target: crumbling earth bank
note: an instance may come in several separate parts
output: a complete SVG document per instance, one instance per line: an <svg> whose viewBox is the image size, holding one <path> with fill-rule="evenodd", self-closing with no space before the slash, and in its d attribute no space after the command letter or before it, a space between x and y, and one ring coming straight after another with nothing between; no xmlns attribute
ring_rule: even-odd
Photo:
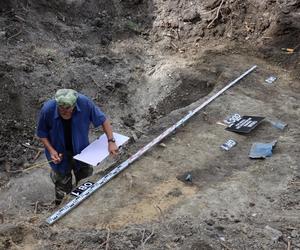
<svg viewBox="0 0 300 250"><path fill-rule="evenodd" d="M175 87L180 93L183 87L178 86L178 82L170 86L170 79L164 79L165 86L154 84L147 86L146 81L161 82L161 75L150 78L152 74L169 62L156 55L162 53L171 57L181 53L183 57L206 48L213 49L216 44L234 44L239 41L248 41L252 44L261 45L260 50L250 51L266 58L271 57L273 62L280 64L289 69L296 69L291 73L298 77L299 64L295 63L299 54L287 55L282 53L281 48L292 48L297 47L299 32L297 11L298 1L292 1L288 3L277 1L203 1L199 3L188 1L116 1L112 5L111 1L56 1L52 3L48 1L6 1L1 4L1 59L0 64L2 117L1 121L1 156L2 168L18 169L27 161L33 160L35 153L22 148L20 141L36 144L32 136L38 110L42 102L51 97L57 88L64 87L75 88L89 95L106 110L114 109L113 120L130 129L138 120L141 126L165 113L170 112L174 102L174 108L182 107L197 99L198 93L190 101L176 102L183 94L169 95ZM177 81L185 82L185 78L199 78L199 74L191 77L191 72L176 72ZM139 95L147 93L148 99L140 104ZM205 79L204 84L213 84L213 79ZM154 96L157 101L150 101ZM166 104L166 110L162 110ZM234 46L243 47L239 44Z"/></svg>
<svg viewBox="0 0 300 250"><path fill-rule="evenodd" d="M255 1L223 0L189 1L184 0L150 1L141 0L125 1L86 1L82 0L52 1L23 0L19 1L1 1L0 6L0 103L1 107L0 132L0 159L1 211L3 218L0 230L0 248L68 249L135 249L284 249L292 242L291 248L299 249L299 202L296 142L299 138L297 119L299 115L299 13L300 1ZM231 94L238 102L226 98L197 117L192 124L182 129L169 144L167 148L163 146L144 158L140 166L130 170L92 200L88 202L76 212L56 226L48 227L43 224L44 220L52 211L50 207L52 187L47 177L47 171L41 170L27 174L16 172L29 166L36 161L40 145L34 136L36 118L41 104L52 96L57 88L74 88L90 96L111 118L117 131L140 138L136 144L129 145L128 152L132 153L179 118L200 100L240 74L246 67L255 63L260 65L256 75L244 85ZM282 142L273 161L252 162L247 159L247 151L251 139L243 139L238 149L226 155L219 153L218 146L228 135L214 126L219 118L239 109L241 113L249 112L280 118L293 125L285 134L271 132L266 124L252 139L280 137ZM270 73L279 75L279 87L269 88L261 84ZM194 178L193 187L181 181L187 172L186 163ZM241 96L255 107L251 111L240 101ZM94 217L85 212L86 206ZM105 205L96 203L106 199ZM292 53L287 53L286 48L293 49ZM221 168L215 161L224 163ZM253 179L261 180L257 184ZM75 218L82 217L84 221Z"/></svg>

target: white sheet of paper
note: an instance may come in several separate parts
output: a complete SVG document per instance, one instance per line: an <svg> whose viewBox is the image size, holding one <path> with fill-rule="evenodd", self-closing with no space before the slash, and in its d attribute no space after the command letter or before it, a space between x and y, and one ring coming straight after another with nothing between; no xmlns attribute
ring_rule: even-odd
<svg viewBox="0 0 300 250"><path fill-rule="evenodd" d="M93 166L96 166L108 156L109 156L107 138L105 134L103 134L97 139L85 148L81 153L74 156L73 158L77 160L81 161ZM116 143L118 147L122 145L129 140L129 137L117 133L113 133L113 135L116 141Z"/></svg>

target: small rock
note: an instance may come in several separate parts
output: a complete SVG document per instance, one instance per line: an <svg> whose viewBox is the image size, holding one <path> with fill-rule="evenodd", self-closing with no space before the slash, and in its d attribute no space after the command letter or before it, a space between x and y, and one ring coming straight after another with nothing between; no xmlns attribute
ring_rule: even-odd
<svg viewBox="0 0 300 250"><path fill-rule="evenodd" d="M34 66L30 64L23 64L22 67L23 71L27 72L25 73L30 73L34 71Z"/></svg>
<svg viewBox="0 0 300 250"><path fill-rule="evenodd" d="M219 237L221 241L225 241L225 237Z"/></svg>
<svg viewBox="0 0 300 250"><path fill-rule="evenodd" d="M195 23L201 20L199 13L194 9L190 9L186 10L183 14L183 21L186 22L190 22Z"/></svg>
<svg viewBox="0 0 300 250"><path fill-rule="evenodd" d="M121 119L122 119L125 126L129 127L133 127L136 121L135 120L132 116L131 114L127 114L129 115L126 117L121 117Z"/></svg>
<svg viewBox="0 0 300 250"><path fill-rule="evenodd" d="M81 57L86 57L87 55L85 48L81 47L77 47L73 48L70 52L70 56L78 58Z"/></svg>
<svg viewBox="0 0 300 250"><path fill-rule="evenodd" d="M18 158L16 161L16 165L19 166L23 166L25 161L23 158Z"/></svg>
<svg viewBox="0 0 300 250"><path fill-rule="evenodd" d="M209 220L205 220L205 223L210 226L213 226L215 223L215 221L211 219L207 219Z"/></svg>
<svg viewBox="0 0 300 250"><path fill-rule="evenodd" d="M181 239L181 237L174 237L173 240L173 242L179 242Z"/></svg>
<svg viewBox="0 0 300 250"><path fill-rule="evenodd" d="M0 38L5 38L6 36L6 32L5 31L1 31L0 34Z"/></svg>
<svg viewBox="0 0 300 250"><path fill-rule="evenodd" d="M96 17L98 18L95 18L92 25L100 28L105 24L105 22L102 18Z"/></svg>
<svg viewBox="0 0 300 250"><path fill-rule="evenodd" d="M299 237L299 233L295 230L294 229L291 233L291 237L294 238L295 238Z"/></svg>
<svg viewBox="0 0 300 250"><path fill-rule="evenodd" d="M126 87L127 85L127 84L120 81L114 81L114 88L118 89L119 88Z"/></svg>
<svg viewBox="0 0 300 250"><path fill-rule="evenodd" d="M138 138L135 132L133 131L131 131L132 137L135 142L138 141Z"/></svg>
<svg viewBox="0 0 300 250"><path fill-rule="evenodd" d="M209 214L213 217L217 217L217 213L216 212L212 212Z"/></svg>
<svg viewBox="0 0 300 250"><path fill-rule="evenodd" d="M185 181L192 182L192 176L193 175L189 174L185 177Z"/></svg>
<svg viewBox="0 0 300 250"><path fill-rule="evenodd" d="M273 242L276 243L282 236L282 232L267 225L267 227L266 225L264 231L266 235L266 236L270 237Z"/></svg>

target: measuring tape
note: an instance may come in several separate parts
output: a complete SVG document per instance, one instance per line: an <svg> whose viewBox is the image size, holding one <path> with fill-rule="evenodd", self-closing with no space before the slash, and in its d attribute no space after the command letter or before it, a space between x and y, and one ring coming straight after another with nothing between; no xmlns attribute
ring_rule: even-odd
<svg viewBox="0 0 300 250"><path fill-rule="evenodd" d="M255 65L252 67L222 89L203 103L198 107L192 111L191 111L184 117L175 124L169 128L129 158L100 179L92 186L86 190L77 197L69 202L63 207L57 211L46 220L48 224L52 224L58 220L69 212L87 198L93 193L121 172L137 159L159 142L194 115L196 113L206 106L216 98L244 77L254 70L257 66Z"/></svg>

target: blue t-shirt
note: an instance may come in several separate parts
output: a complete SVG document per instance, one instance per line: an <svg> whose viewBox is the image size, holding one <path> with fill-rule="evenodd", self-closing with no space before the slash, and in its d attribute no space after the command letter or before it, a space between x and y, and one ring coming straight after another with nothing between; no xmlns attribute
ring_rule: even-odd
<svg viewBox="0 0 300 250"><path fill-rule="evenodd" d="M73 154L75 155L80 153L83 149L89 145L89 138L88 138L90 123L97 127L101 125L105 122L106 118L103 112L87 97L79 93L72 117L72 138ZM64 129L62 121L59 114L57 104L55 100L50 100L44 104L40 112L37 129L37 136L41 138L47 138L56 151L60 154L61 153L66 156ZM50 163L52 169L64 175L70 172L68 166L67 157L63 157L63 160L58 164ZM50 162L51 158L49 151L45 148L45 155ZM76 167L75 171L80 168L80 162L76 161Z"/></svg>

